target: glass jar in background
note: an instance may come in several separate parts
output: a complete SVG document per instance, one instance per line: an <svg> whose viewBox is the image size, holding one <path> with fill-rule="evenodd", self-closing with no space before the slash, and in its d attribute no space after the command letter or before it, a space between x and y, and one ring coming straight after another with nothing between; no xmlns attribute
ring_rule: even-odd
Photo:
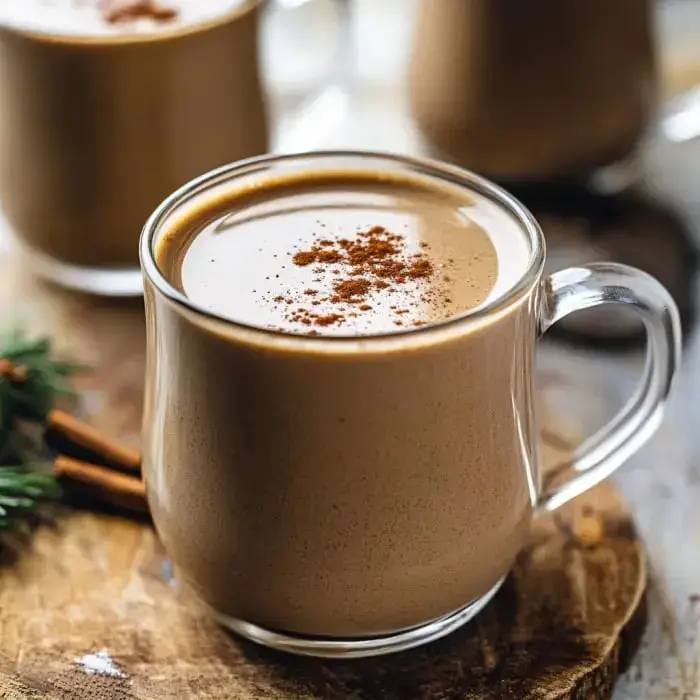
<svg viewBox="0 0 700 700"><path fill-rule="evenodd" d="M287 119L288 138L280 136L278 120L270 118L260 47L268 4L262 0L166 0L148 5L143 3L60 0L25 0L0 8L0 200L11 231L30 257L33 271L64 286L102 295L131 295L143 293L138 258L138 238L149 213L165 195L188 180L219 165L267 152L272 145L294 149L293 137L314 132L299 109L297 122ZM344 107L334 91L321 114L325 121ZM307 4L305 0L278 2L288 9ZM325 86L315 94L319 99L328 92ZM308 117L318 122L319 109Z"/></svg>
<svg viewBox="0 0 700 700"><path fill-rule="evenodd" d="M429 149L435 156L458 163L501 181L546 181L583 177L633 155L653 116L655 101L655 51L651 0L458 0L422 0L412 53L410 79L412 112Z"/></svg>

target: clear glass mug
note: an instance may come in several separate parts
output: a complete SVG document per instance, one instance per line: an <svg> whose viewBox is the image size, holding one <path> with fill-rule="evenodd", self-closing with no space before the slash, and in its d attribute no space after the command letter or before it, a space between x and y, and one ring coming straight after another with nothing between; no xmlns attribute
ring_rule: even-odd
<svg viewBox="0 0 700 700"><path fill-rule="evenodd" d="M659 424L680 360L681 336L677 309L667 291L646 273L610 262L578 267L544 277L545 241L534 217L508 193L483 178L453 166L393 155L357 152L324 152L250 159L207 173L176 191L153 213L142 234L140 251L145 280L148 350L144 430L144 472L151 512L158 531L179 572L226 627L257 643L299 654L345 658L399 651L439 638L469 621L495 594L527 538L531 518L556 509L610 475L653 434ZM217 193L254 186L263 194L265 181L308 171L318 177L324 170L398 175L454 187L490 201L515 222L504 247L523 246L523 268L512 286L484 305L443 323L360 338L292 335L238 323L199 307L169 282L158 267L154 252L170 228ZM640 387L617 417L574 455L571 479L555 487L544 486L539 469L534 393L536 341L552 324L576 311L603 305L625 305L638 313L648 332L648 357Z"/></svg>
<svg viewBox="0 0 700 700"><path fill-rule="evenodd" d="M614 164L631 160L654 117L656 64L652 0L527 0L460 0L421 0L412 51L410 78L412 111L429 150L437 157L472 168L501 182L540 181L585 177Z"/></svg>
<svg viewBox="0 0 700 700"><path fill-rule="evenodd" d="M75 33L70 26L52 31L20 4L12 3L0 11L0 97L0 199L10 231L30 256L33 270L62 286L97 294L117 296L142 294L142 282L138 262L138 240L143 223L160 200L196 175L232 161L274 150L305 149L320 119L324 126L347 108L339 84L346 53L344 3L338 2L339 48L325 83L297 113L283 122L270 118L263 78L273 51L260 52L271 37L265 22L271 5L279 10L293 10L313 0L231 0L229 9L210 19L164 26L152 32ZM71 12L93 12L91 4Z"/></svg>

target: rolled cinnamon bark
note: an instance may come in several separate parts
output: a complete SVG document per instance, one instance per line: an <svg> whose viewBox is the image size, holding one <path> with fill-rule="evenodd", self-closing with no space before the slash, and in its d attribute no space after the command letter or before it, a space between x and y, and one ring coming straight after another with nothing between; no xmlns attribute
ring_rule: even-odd
<svg viewBox="0 0 700 700"><path fill-rule="evenodd" d="M118 442L107 437L91 426L63 411L54 408L47 417L47 434L51 444L51 433L69 444L58 444L58 452L67 454L72 457L86 458L90 461L112 466L123 471L139 475L141 468L141 456L138 450ZM71 445L88 454L72 454Z"/></svg>
<svg viewBox="0 0 700 700"><path fill-rule="evenodd" d="M79 487L81 493L100 503L115 506L139 513L148 513L148 506L144 484L138 477L123 474L103 466L91 464L63 456L58 456L54 462L54 474L59 480Z"/></svg>

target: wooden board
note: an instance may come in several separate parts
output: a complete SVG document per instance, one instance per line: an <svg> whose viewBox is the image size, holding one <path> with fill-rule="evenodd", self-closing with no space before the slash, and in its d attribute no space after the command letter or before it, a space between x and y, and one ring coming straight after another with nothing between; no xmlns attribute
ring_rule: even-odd
<svg viewBox="0 0 700 700"><path fill-rule="evenodd" d="M187 591L179 590L150 526L114 516L65 511L52 526L43 526L24 542L20 536L0 550L0 699L90 698L94 700L263 700L425 700L610 698L613 683L637 646L644 624L645 560L629 514L613 486L603 485L554 517L543 517L535 523L531 542L494 602L470 626L431 646L380 659L348 662L324 662L276 654L232 638L211 622ZM23 299L22 314L33 327L55 334L61 346L96 366L94 375L83 380L84 409L96 425L134 441L138 433L142 385L144 333L141 304L96 302L39 285L8 254L0 260L0 299ZM550 465L566 458L572 437L568 429L549 423L545 459Z"/></svg>

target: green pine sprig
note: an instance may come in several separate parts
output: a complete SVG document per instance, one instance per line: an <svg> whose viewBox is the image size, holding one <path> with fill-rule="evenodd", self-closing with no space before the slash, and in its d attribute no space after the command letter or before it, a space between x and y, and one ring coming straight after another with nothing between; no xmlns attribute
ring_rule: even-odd
<svg viewBox="0 0 700 700"><path fill-rule="evenodd" d="M57 483L52 475L31 470L24 466L0 467L0 530L9 529L19 517L33 511L43 502L57 499L60 495L60 490Z"/></svg>
<svg viewBox="0 0 700 700"><path fill-rule="evenodd" d="M86 369L80 365L55 359L52 352L52 344L49 338L29 338L18 328L0 337L0 529L7 529L21 514L33 511L42 501L54 499L61 493L52 475L43 472L35 466L44 458L43 433L48 414L59 397L76 397L70 382L71 375Z"/></svg>

